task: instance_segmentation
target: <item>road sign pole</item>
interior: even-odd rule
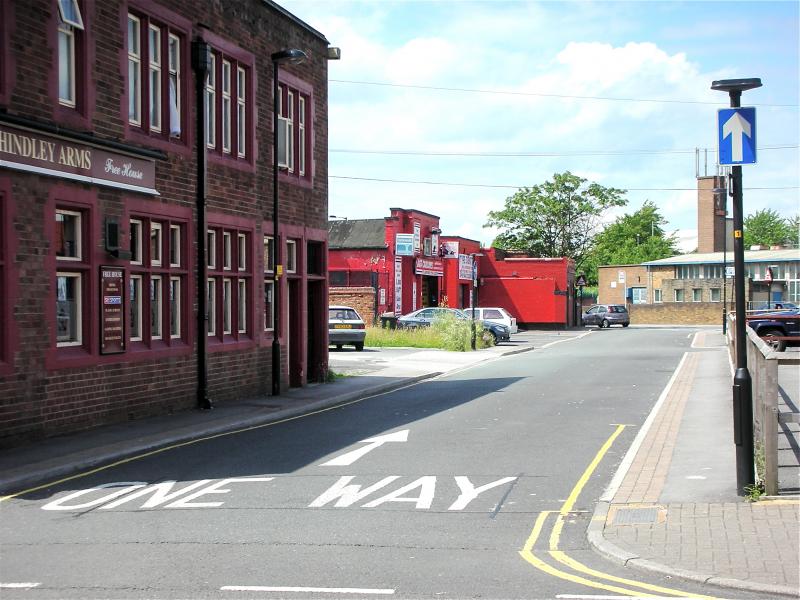
[[[755,484],[752,394],[752,381],[747,366],[747,349],[743,223],[742,174],[740,163],[732,166],[734,249],[734,273],[736,368],[732,389],[733,401],[734,441],[736,446],[737,490],[738,494],[743,496],[747,494],[747,489]],[[740,108],[741,92],[761,86],[760,79],[719,80],[712,83],[712,89],[729,92],[731,108]],[[732,150],[733,160],[740,159]],[[731,142],[732,146],[737,142],[732,137]],[[755,137],[754,126],[751,139]]]

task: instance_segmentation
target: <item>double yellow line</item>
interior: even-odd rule
[[[541,571],[564,580],[594,588],[629,596],[642,597],[659,597],[665,595],[713,600],[713,597],[693,594],[689,595],[682,591],[619,577],[595,570],[575,560],[562,551],[558,547],[565,519],[572,510],[580,494],[594,471],[616,439],[627,426],[619,424],[616,429],[599,450],[571,491],[570,495],[558,511],[544,511],[540,513],[528,538],[519,553],[523,559]],[[553,559],[575,572],[568,572],[555,567],[534,554],[533,549],[543,530],[548,517],[553,514],[557,515],[555,523],[549,537],[549,547],[547,554]],[[621,587],[597,580],[602,580],[630,587]],[[653,593],[642,593],[642,590]],[[586,576],[595,578],[589,580]]]

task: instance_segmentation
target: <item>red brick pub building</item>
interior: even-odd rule
[[[270,0],[2,0],[0,12],[0,445],[120,421],[270,393],[274,321],[279,317],[283,388],[323,378],[327,370],[327,39]],[[273,53],[291,47],[306,53],[304,63],[279,65],[279,240],[273,239]],[[281,306],[274,306],[276,278]]]
[[[504,307],[522,324],[559,327],[574,325],[574,263],[568,259],[547,259],[507,253],[491,248],[481,248],[479,242],[462,237],[442,235],[437,216],[417,210],[392,208],[389,217],[380,219],[338,220],[329,222],[330,303],[353,305],[365,320],[372,321],[385,314],[402,315],[427,306],[447,306],[453,308],[470,308],[473,304],[474,281],[478,283],[476,293],[478,306]]]

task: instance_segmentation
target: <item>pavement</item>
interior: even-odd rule
[[[800,597],[800,496],[782,496],[749,503],[736,494],[736,473],[731,416],[731,369],[724,338],[717,330],[705,329],[696,337],[691,351],[686,354],[633,443],[607,490],[598,502],[587,533],[592,548],[613,562],[656,573],[770,596]],[[433,350],[408,351],[367,349],[363,352],[331,352],[331,369],[343,376],[333,382],[288,390],[282,394],[221,405],[210,411],[189,411],[100,428],[4,450],[0,459],[0,502],[69,478],[74,474],[183,442],[293,418],[365,398],[511,354],[541,349],[590,334],[589,330],[521,332],[512,342],[474,353],[456,353]],[[791,448],[798,448],[796,434]]]

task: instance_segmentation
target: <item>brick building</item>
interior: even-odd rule
[[[568,291],[573,289],[574,265],[570,259],[546,259],[506,253],[492,248],[481,248],[478,241],[456,236],[444,236],[439,226],[439,217],[417,210],[392,208],[390,216],[383,219],[337,220],[329,223],[330,303],[364,307],[358,312],[369,322],[386,313],[401,315],[429,306],[445,306],[462,309],[471,307],[475,298],[480,306],[504,307],[523,324],[571,325],[574,321],[574,295]],[[473,276],[475,272],[478,284],[476,298]]]
[[[0,384],[0,444],[267,393],[271,388],[271,351],[276,313],[280,331],[282,385],[301,386],[327,372],[326,282],[327,194],[327,64],[329,49],[326,37],[269,0],[126,0],[4,0],[0,6]],[[302,64],[279,64],[278,176],[280,228],[278,244],[273,238],[273,54],[287,48],[298,48],[308,56]],[[276,279],[282,307],[274,307]]]

